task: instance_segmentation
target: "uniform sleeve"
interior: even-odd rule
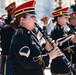
[[[18,61],[21,66],[27,69],[33,69],[37,68],[44,67],[48,66],[49,62],[49,55],[44,56],[40,57],[36,56],[37,57],[33,57],[31,50],[29,47],[29,41],[28,40],[29,36],[28,38],[26,34],[26,36],[22,35],[18,35],[15,39],[16,39],[14,44],[14,48],[13,46],[14,50],[15,48],[14,53]],[[36,59],[35,60],[35,58],[36,58]]]
[[[58,30],[59,29],[54,29],[53,31],[52,29],[50,36],[53,40],[57,40],[58,36],[59,38],[58,34],[60,34]]]

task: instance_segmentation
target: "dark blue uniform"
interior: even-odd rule
[[[6,75],[11,75],[12,73],[12,71],[10,63],[9,50],[10,45],[12,37],[15,31],[10,25],[5,25],[5,26],[1,28],[1,41],[2,53],[1,51],[2,59],[2,66],[1,64],[2,68],[1,69],[2,75],[4,75],[5,70],[4,69],[6,68]],[[5,65],[6,63],[6,66]]]
[[[51,68],[51,72],[55,74],[65,74],[70,72],[69,68],[67,66],[60,57],[55,58],[53,61],[52,59]],[[56,40],[65,36],[66,32],[65,32],[63,27],[60,26],[62,25],[57,24],[56,25],[52,31],[51,34],[51,38],[56,41]],[[58,46],[63,53],[65,54],[68,59],[70,59],[70,54],[69,54],[67,49],[66,51],[66,47],[68,47],[68,43],[70,42],[66,42],[61,45],[63,46],[58,45]]]
[[[6,24],[10,24],[11,20],[12,22],[12,18],[9,14],[8,16],[5,20],[5,21]]]
[[[12,64],[13,74],[11,75],[43,75],[43,71],[46,66],[48,66],[49,62],[49,55],[46,55],[44,51],[42,51],[42,48],[41,48],[35,35],[30,31],[22,27],[20,27],[13,37],[12,42],[11,40],[10,52],[11,66]],[[41,55],[45,54],[44,55],[44,56]]]

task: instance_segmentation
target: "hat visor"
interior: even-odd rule
[[[67,14],[64,14],[65,17],[69,18],[71,17]]]
[[[31,11],[33,12],[26,12],[26,14],[29,14],[36,15],[35,11]]]

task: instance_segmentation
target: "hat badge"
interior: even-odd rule
[[[60,15],[62,15],[62,12],[60,12]]]

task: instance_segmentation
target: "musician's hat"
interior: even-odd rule
[[[52,14],[54,17],[62,15],[68,16],[68,11],[69,7],[64,7],[66,8],[63,8],[56,10],[53,12],[52,13]]]
[[[24,13],[36,15],[35,11],[35,7],[36,1],[28,1],[24,3],[19,6],[12,11],[12,15],[13,14],[16,16],[20,15]]]
[[[48,22],[48,16],[46,16],[40,19],[42,20],[41,21],[45,23],[43,24],[47,24]]]
[[[6,5],[5,10],[7,10],[8,12],[8,10],[16,8],[16,4],[17,3],[14,2],[10,3],[7,7]]]
[[[76,16],[76,11],[74,12],[70,14],[69,13],[70,18],[75,18]]]

